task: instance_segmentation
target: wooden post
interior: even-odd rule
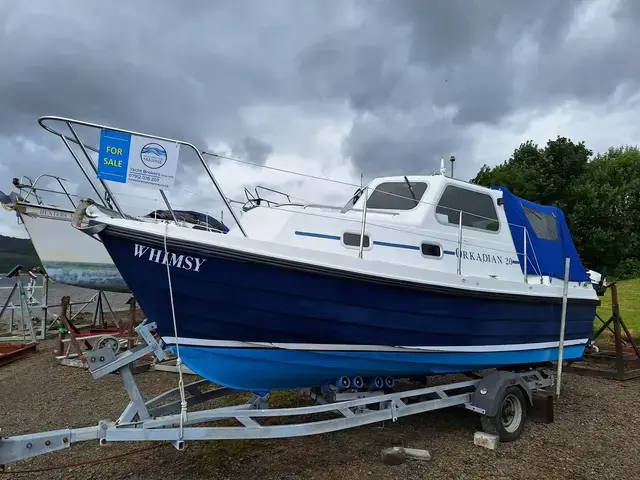
[[[72,330],[72,327],[67,317],[67,311],[70,306],[70,296],[63,296],[61,299],[61,312],[59,320],[60,322],[69,333],[71,338],[71,342],[73,346],[75,351],[84,365],[86,363],[86,359],[84,358],[82,349]],[[88,342],[85,342],[89,347]]]

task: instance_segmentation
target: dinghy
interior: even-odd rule
[[[92,205],[79,211],[86,221],[76,227],[99,238],[163,341],[181,356],[182,362],[196,373],[217,384],[257,392],[318,386],[376,388],[398,378],[471,371],[497,367],[527,368],[558,359],[566,259],[569,259],[564,360],[580,359],[592,332],[592,323],[599,300],[580,261],[561,210],[525,201],[503,188],[490,189],[437,175],[378,178],[356,192],[344,207],[254,202],[225,236],[168,224],[147,223],[120,218]]]

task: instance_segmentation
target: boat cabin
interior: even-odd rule
[[[249,236],[256,239],[361,258],[366,260],[390,262],[463,275],[540,283],[560,282],[564,258],[557,255],[569,254],[576,263],[573,281],[588,281],[571,240],[561,211],[554,207],[544,207],[518,198],[505,189],[484,187],[440,175],[425,176],[404,176],[377,178],[363,188],[357,190],[344,206],[282,204],[253,208],[243,214],[242,223]],[[547,260],[552,253],[553,263]],[[360,236],[364,225],[364,237]],[[509,216],[508,207],[513,210]]]

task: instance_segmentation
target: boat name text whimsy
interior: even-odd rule
[[[200,268],[206,260],[197,257],[189,256],[182,254],[179,255],[174,253],[146,246],[135,244],[134,247],[134,256],[142,258],[148,252],[148,261],[152,261],[156,263],[167,264],[170,266],[191,271],[199,272]]]

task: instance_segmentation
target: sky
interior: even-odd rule
[[[38,118],[49,114],[189,141],[201,150],[213,151],[257,166],[208,156],[210,167],[228,197],[243,201],[245,188],[253,189],[258,184],[282,190],[305,202],[344,204],[360,181],[388,175],[432,174],[443,158],[456,157],[455,177],[469,180],[483,164],[502,164],[521,143],[530,139],[541,144],[560,135],[584,142],[597,153],[611,146],[639,143],[640,73],[637,48],[640,43],[640,2],[633,0],[241,0],[202,1],[152,0],[89,2],[82,0],[0,0],[0,190],[9,193],[13,177],[50,174],[66,178],[69,190],[82,197],[93,193],[60,139],[38,126]],[[220,216],[221,204],[196,156],[182,149],[175,188],[167,193],[175,208],[194,208]],[[155,190],[110,184],[126,211],[140,215],[162,205]],[[0,211],[0,234],[27,237],[14,214]],[[97,144],[97,129],[79,129],[84,142]],[[295,175],[261,166],[337,180],[348,185]],[[50,196],[46,200],[64,206],[64,197]]]

